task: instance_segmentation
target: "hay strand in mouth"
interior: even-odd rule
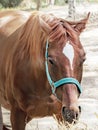
[[[58,121],[55,115],[53,115],[54,118],[57,124],[58,128],[58,130],[89,130],[89,129],[86,123],[80,121],[74,120],[70,125],[69,123],[64,121],[58,122]],[[76,124],[73,123],[76,122]]]

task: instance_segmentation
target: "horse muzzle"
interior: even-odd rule
[[[71,124],[72,123],[76,123],[79,118],[81,111],[81,107],[80,106],[76,108],[77,107],[68,108],[64,106],[62,108],[62,114],[64,121],[70,123]]]

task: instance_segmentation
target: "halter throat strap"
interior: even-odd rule
[[[52,93],[55,94],[55,92],[56,88],[57,88],[65,84],[75,84],[80,94],[82,92],[82,88],[79,82],[78,83],[78,79],[77,81],[76,79],[71,77],[63,78],[55,82],[53,81],[49,73],[48,64],[48,41],[47,39],[46,45],[45,58],[46,59],[45,62],[46,73],[48,81],[52,89]]]

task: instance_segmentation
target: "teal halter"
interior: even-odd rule
[[[51,77],[49,73],[48,64],[48,39],[46,45],[45,58],[46,58],[45,63],[46,72],[47,78],[52,89],[52,93],[55,94],[55,92],[56,88],[57,88],[64,84],[75,84],[77,87],[80,94],[82,91],[82,89],[80,83],[79,83],[77,79],[76,81],[76,79],[71,77],[65,78],[63,78],[55,82],[51,79]]]

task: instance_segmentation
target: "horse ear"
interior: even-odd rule
[[[90,15],[90,14],[89,12],[86,18],[81,20],[82,21],[76,22],[76,24],[74,26],[75,31],[80,35],[80,34],[85,28],[85,27]]]
[[[43,32],[46,32],[44,33],[49,34],[51,30],[51,28],[41,17],[40,20],[40,24]]]

